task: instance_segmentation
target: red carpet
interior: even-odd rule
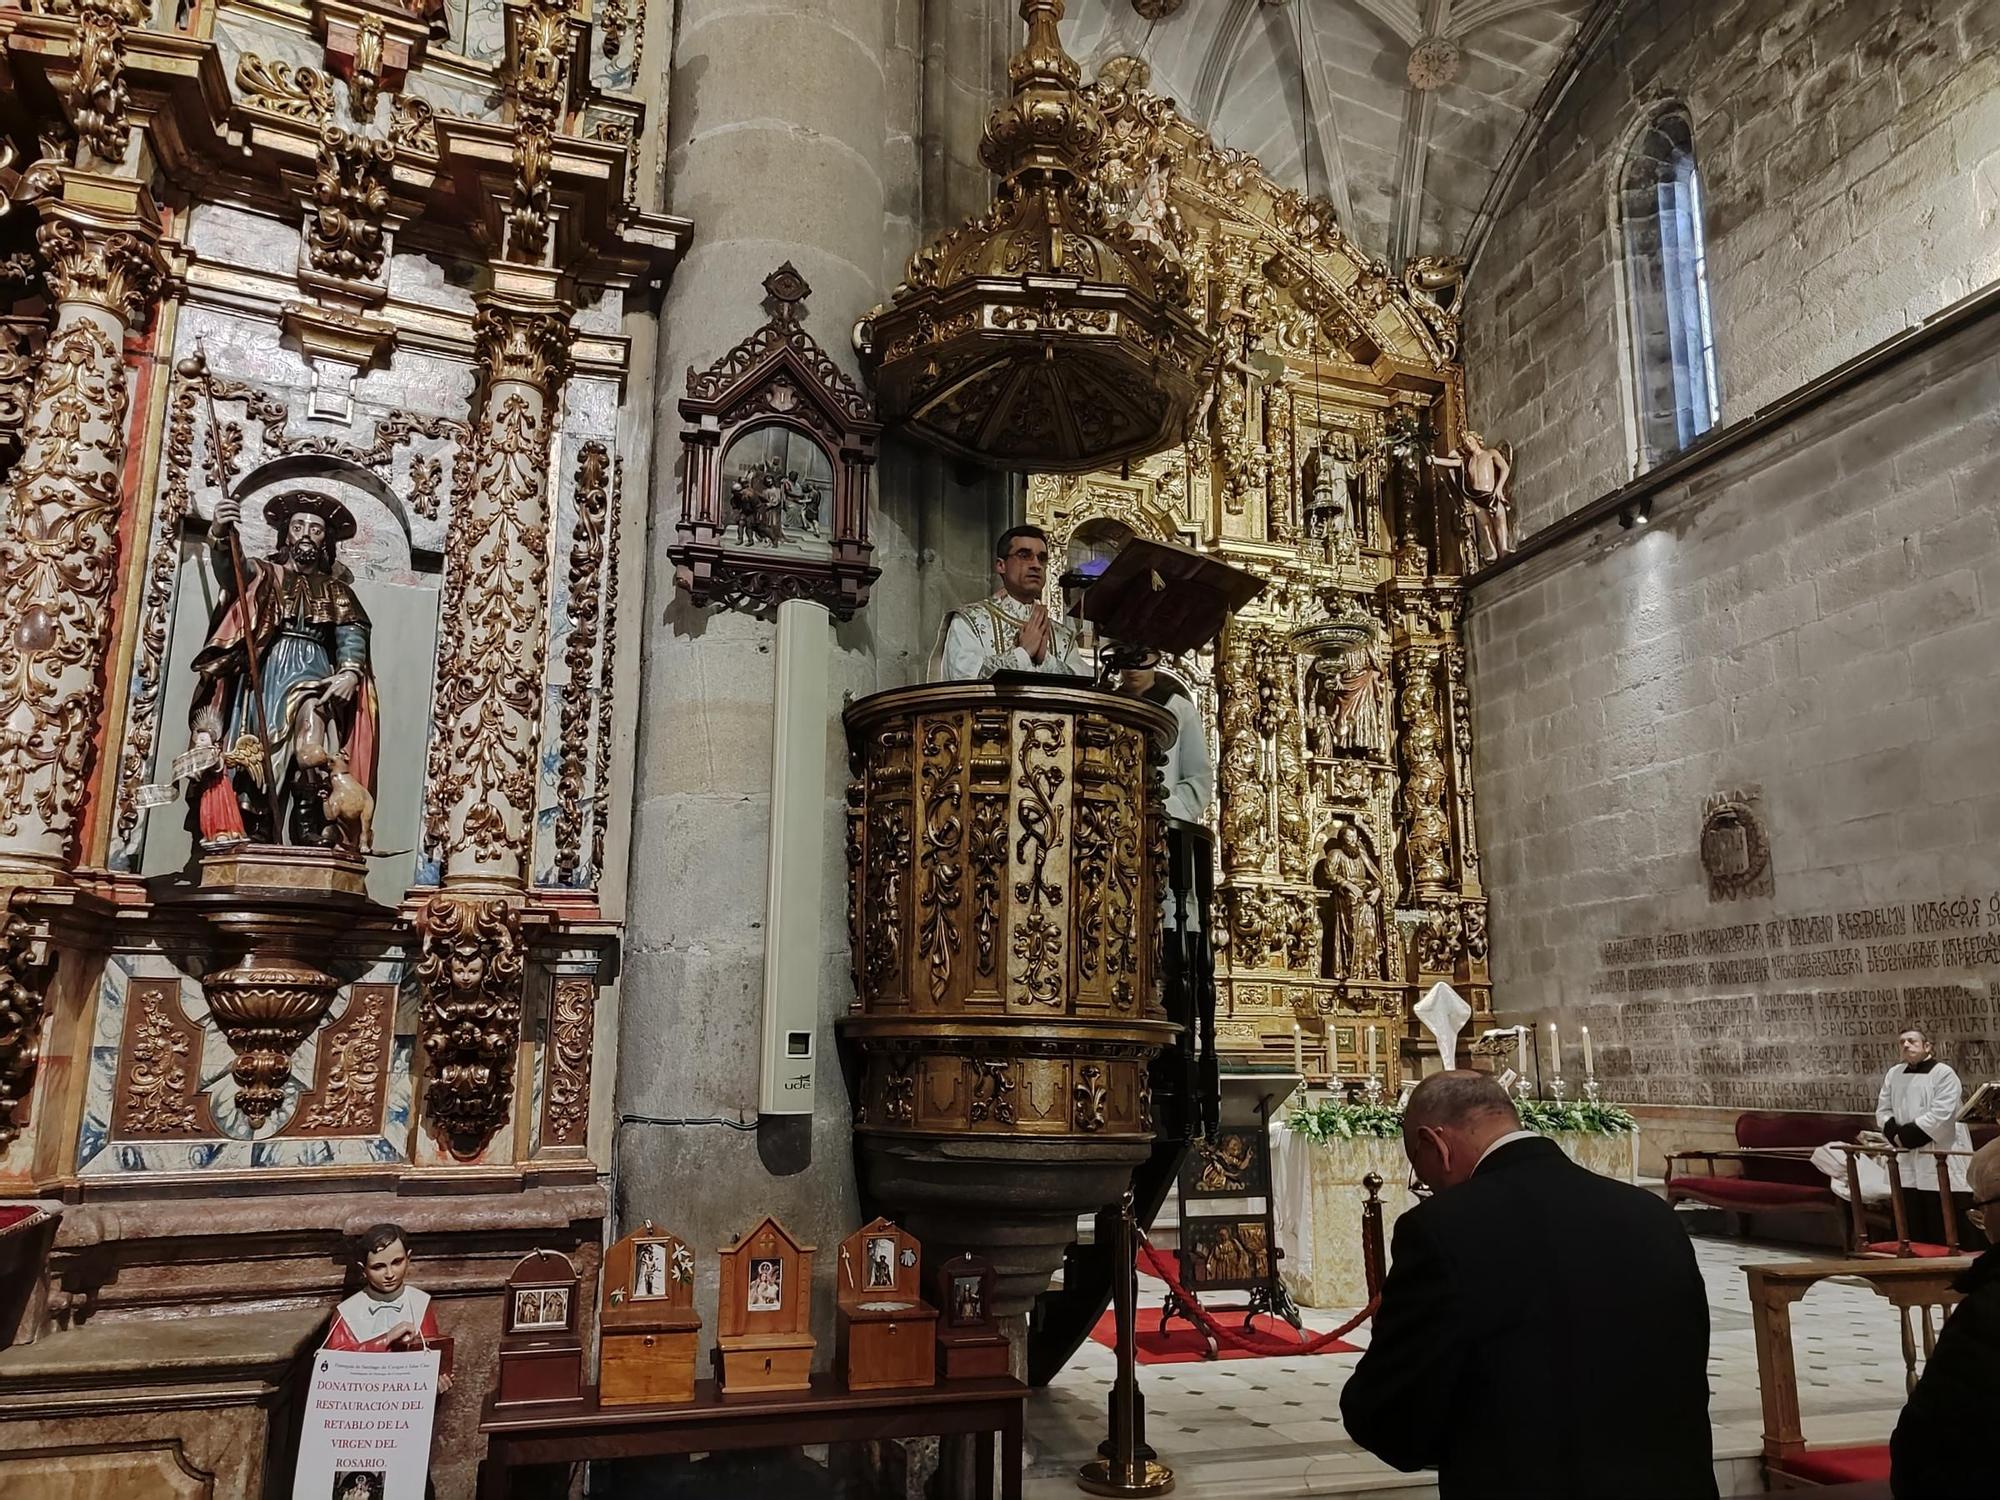
[[[1159,1309],[1141,1307],[1135,1347],[1140,1365],[1168,1364],[1200,1361],[1207,1358],[1207,1346],[1200,1332],[1182,1318],[1176,1318],[1163,1336],[1159,1331]],[[1221,1342],[1218,1357],[1223,1360],[1296,1355],[1302,1341],[1317,1337],[1309,1328],[1302,1337],[1283,1321],[1260,1313],[1246,1340],[1254,1347],[1247,1349]],[[1108,1309],[1092,1330],[1091,1338],[1107,1348],[1116,1348],[1116,1314]],[[1234,1332],[1241,1333],[1241,1314],[1221,1314],[1217,1319]],[[1341,1340],[1317,1352],[1358,1352],[1356,1347]]]

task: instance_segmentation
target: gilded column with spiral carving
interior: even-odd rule
[[[425,1117],[453,1153],[461,1158],[477,1155],[510,1113],[526,964],[521,911],[530,868],[548,607],[548,524],[551,426],[567,369],[571,312],[555,272],[501,264],[492,288],[478,296],[474,329],[482,372],[473,490],[449,529],[426,832],[443,867],[441,889],[419,913],[422,1042],[428,1059]]]
[[[547,636],[548,550],[546,541],[551,418],[566,373],[572,307],[559,295],[556,274],[524,267],[506,267],[503,282],[479,297],[475,328],[483,374],[473,493],[452,522],[447,540],[447,575],[431,768],[431,833],[443,862],[443,887],[517,892],[526,882],[531,849],[536,759]]]
[[[1426,645],[1411,647],[1406,654],[1400,701],[1403,734],[1405,842],[1412,884],[1420,898],[1444,896],[1450,888],[1451,871],[1448,860],[1449,823],[1444,803],[1447,781],[1442,755],[1443,731],[1438,692],[1439,647]]]
[[[161,271],[158,213],[142,183],[72,169],[57,169],[43,203],[37,241],[55,304],[0,522],[0,869],[25,884],[59,881],[71,857],[103,700],[102,668],[111,593],[115,580],[129,400],[123,350],[126,333],[143,322]]]

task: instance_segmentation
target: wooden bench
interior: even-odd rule
[[[1791,1329],[1791,1307],[1819,1282],[1836,1278],[1862,1282],[1898,1310],[1907,1388],[1914,1389],[1922,1358],[1928,1360],[1944,1317],[1960,1298],[1951,1285],[1971,1262],[1970,1257],[1890,1259],[1858,1258],[1752,1265],[1747,1268],[1764,1427],[1763,1458],[1771,1489],[1857,1484],[1880,1485],[1879,1494],[1888,1496],[1889,1450],[1885,1444],[1808,1447],[1803,1434]]]

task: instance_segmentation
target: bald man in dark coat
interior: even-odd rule
[[[1715,1500],[1709,1415],[1707,1295],[1689,1241],[1670,1209],[1650,1193],[1577,1167],[1552,1140],[1523,1131],[1511,1100],[1488,1075],[1455,1071],[1427,1078],[1412,1095],[1403,1121],[1406,1153],[1433,1195],[1396,1221],[1391,1261],[1368,1348],[1342,1392],[1342,1417],[1353,1440],[1402,1471],[1437,1468],[1440,1500],[1525,1496],[1540,1500]]]

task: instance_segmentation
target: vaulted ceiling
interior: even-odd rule
[[[1608,20],[1616,0],[1186,0],[1154,22],[1143,18],[1131,0],[1072,0],[1065,42],[1089,75],[1113,56],[1132,55],[1149,64],[1152,91],[1169,96],[1220,143],[1254,153],[1277,181],[1329,197],[1351,239],[1396,267],[1412,256],[1450,254],[1473,259],[1526,142],[1522,138],[1566,84],[1587,37]],[[1166,11],[1173,0],[1139,0],[1148,12]]]

